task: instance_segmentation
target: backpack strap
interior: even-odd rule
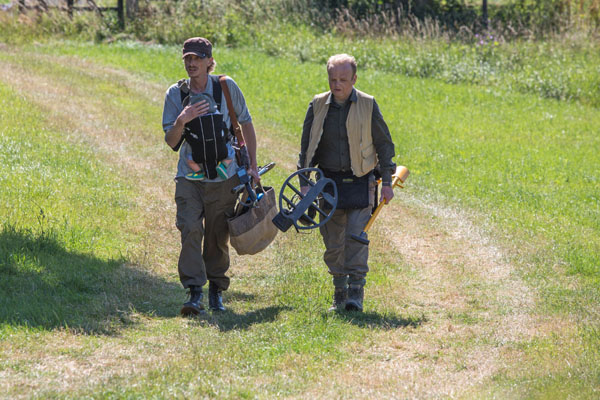
[[[220,77],[221,76],[215,75],[209,75],[209,76],[212,81],[212,96],[215,101],[217,105],[217,109],[221,112],[222,93],[222,89],[219,83]]]
[[[183,79],[178,82],[180,91],[181,102],[182,104],[183,105],[189,94],[189,90],[188,88],[188,92],[185,92],[182,87],[182,82],[183,84],[184,79]],[[177,152],[180,148],[185,138],[187,131],[186,133],[186,129],[184,126],[184,130],[180,139],[176,146],[173,149],[173,151]]]
[[[231,127],[235,136],[237,140],[238,146],[241,148],[245,146],[245,142],[241,128],[241,127],[237,119],[237,116],[234,109],[230,93],[226,81],[226,75],[220,75],[219,78],[220,85],[226,100],[231,123]]]

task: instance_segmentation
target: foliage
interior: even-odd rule
[[[488,29],[505,38],[541,38],[551,34],[573,31],[594,32],[600,27],[600,0],[581,0],[574,2],[567,0],[512,0],[491,5],[488,13],[489,21],[486,25],[482,24],[479,4],[467,3],[463,0],[241,0],[184,0],[175,2],[168,0],[139,0],[136,16],[129,21],[123,33],[140,40],[162,43],[178,43],[193,31],[203,31],[204,35],[226,45],[249,44],[265,26],[272,27],[281,24],[305,25],[319,32],[335,32],[358,37],[369,36],[411,36],[418,33],[424,25],[432,25],[438,34],[447,35],[461,39],[467,32],[480,33]],[[116,36],[120,29],[113,12],[105,12],[101,21],[90,13],[75,13],[73,21],[55,12],[48,12],[33,17],[25,18],[25,23],[37,23],[48,33],[59,33],[72,36],[81,35],[94,38],[92,31],[96,32],[96,39],[101,40]]]
[[[223,8],[218,0],[183,0],[179,2],[141,0],[138,17],[130,21],[122,33],[114,33],[118,26],[115,19],[99,19],[91,14],[76,14],[72,20],[58,13],[22,15],[16,18],[1,14],[0,40],[18,43],[45,39],[52,35],[98,41],[132,39],[163,44],[180,44],[190,35],[206,36],[217,46],[250,47],[270,55],[284,56],[304,62],[322,63],[329,55],[340,52],[352,53],[362,66],[422,78],[429,77],[452,83],[470,83],[489,86],[504,86],[516,91],[536,93],[543,97],[580,102],[600,106],[600,54],[597,41],[582,31],[550,35],[544,42],[519,37],[510,26],[477,33],[465,26],[456,32],[448,31],[439,21],[383,11],[356,18],[349,9],[331,11],[335,17],[331,20],[327,11],[333,7],[333,3],[322,4],[324,11],[316,12],[316,2],[256,0],[252,3],[234,2]],[[537,10],[539,16],[547,15],[550,21],[556,15],[554,11],[546,13],[527,2],[521,2],[518,6]],[[541,33],[551,31],[550,26],[538,23]],[[384,8],[389,3],[373,3],[375,8]],[[518,18],[506,17],[513,23],[521,23]],[[514,13],[523,19],[527,13]],[[314,23],[306,23],[306,14]],[[529,20],[521,28],[531,25]]]

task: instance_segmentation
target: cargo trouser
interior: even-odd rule
[[[352,239],[351,234],[359,235],[365,227],[370,217],[374,202],[375,188],[375,183],[373,180],[369,187],[369,192],[370,203],[369,207],[358,209],[352,209],[336,210],[330,220],[319,229],[326,248],[323,259],[329,269],[329,273],[334,276],[334,284],[347,281],[342,278],[348,277],[348,282],[364,286],[366,275],[368,271],[368,246]]]
[[[239,178],[235,176],[226,181],[218,182],[189,181],[184,178],[177,178],[175,198],[177,208],[177,218],[176,225],[181,233],[181,250],[178,265],[178,271],[182,285],[187,289],[190,285],[199,286],[204,286],[208,280],[215,283],[221,290],[228,290],[230,279],[225,275],[230,265],[230,261],[228,244],[229,234],[226,215],[232,215],[237,196],[231,193],[231,189],[239,183]]]

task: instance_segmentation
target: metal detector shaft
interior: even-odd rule
[[[351,235],[352,239],[364,244],[369,244],[369,241],[367,237],[367,232],[371,227],[378,215],[381,210],[386,203],[381,201],[370,218],[362,232],[358,235],[354,234]],[[401,184],[405,182],[410,172],[406,167],[402,166],[398,166],[392,178],[392,189],[396,187],[404,188]]]
[[[276,165],[275,162],[271,162],[260,168],[259,167],[258,172],[259,176],[261,176],[272,169]],[[238,194],[244,189],[245,185],[243,182],[242,184],[235,186],[231,191],[231,193],[236,194]]]

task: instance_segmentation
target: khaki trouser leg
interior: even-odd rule
[[[178,269],[181,283],[186,288],[191,285],[202,286],[209,280],[213,281],[224,290],[229,287],[229,278],[224,275],[229,267],[229,257],[227,241],[229,237],[225,212],[232,211],[236,201],[236,196],[231,194],[231,190],[239,181],[236,176],[227,181],[218,183],[207,183],[195,181],[188,181],[183,178],[177,180],[175,200],[177,207],[177,219],[176,226],[180,230],[182,246],[178,264]]]
[[[222,183],[216,183],[220,187],[212,189],[210,185],[215,185],[215,183],[209,183],[205,184],[210,190],[205,190],[205,230],[207,233],[204,238],[203,259],[206,266],[206,271],[208,280],[215,283],[221,290],[227,290],[231,280],[225,275],[230,265],[229,248],[228,244],[229,238],[229,232],[227,223],[228,215],[232,215],[237,198],[236,195],[231,194],[231,190],[235,185],[239,184],[239,180],[236,176]]]
[[[360,234],[365,226],[370,216],[371,207],[362,209],[342,210],[336,210],[331,219],[323,226],[320,229],[326,249],[324,256],[324,260],[329,269],[330,274],[337,276],[349,275],[349,281],[363,281],[368,271],[368,245],[363,244],[351,238],[352,234]]]
[[[204,234],[204,226],[203,222],[204,210],[204,205],[198,183],[188,181],[182,178],[177,180],[176,187],[175,199],[177,207],[176,224],[181,233],[181,248],[178,265],[178,271],[182,285],[187,289],[190,285],[199,286],[203,286],[207,281],[205,265],[202,256],[202,245]]]
[[[324,256],[324,260],[334,278],[334,282],[341,282],[344,276],[348,276],[348,284],[358,284],[364,287],[366,275],[368,271],[368,246],[352,239],[351,234],[359,235],[365,227],[370,217],[374,202],[375,188],[375,182],[374,178],[370,181],[369,192],[370,206],[362,209],[336,210],[331,218],[320,230],[326,249]]]

